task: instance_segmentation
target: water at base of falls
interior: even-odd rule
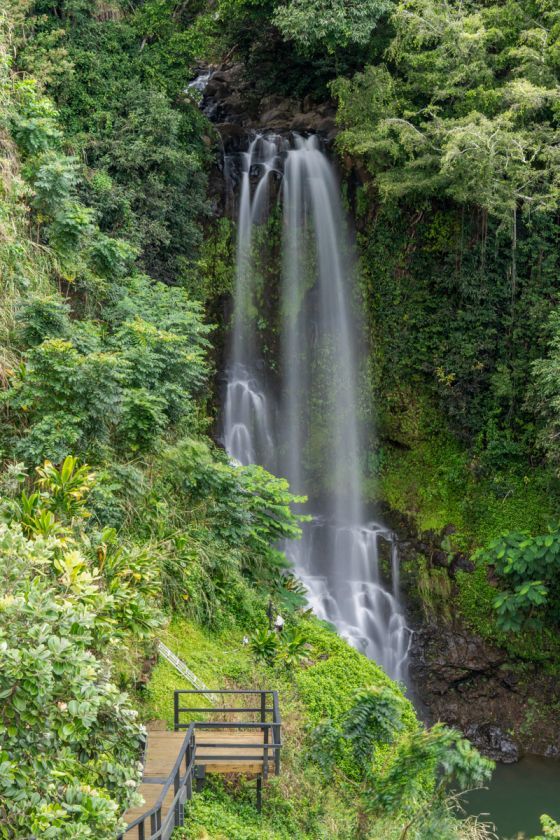
[[[256,136],[240,159],[235,302],[222,417],[222,439],[227,452],[242,464],[257,463],[288,479],[294,493],[310,498],[304,512],[313,514],[311,522],[304,523],[302,541],[287,543],[285,550],[307,590],[310,605],[319,617],[330,622],[357,648],[379,663],[391,677],[406,682],[408,653],[411,637],[399,599],[398,558],[392,533],[380,524],[368,522],[362,492],[362,465],[364,448],[358,415],[359,343],[360,319],[354,312],[353,266],[335,173],[316,138]],[[281,279],[277,318],[280,341],[274,384],[260,345],[256,320],[259,309],[258,290],[263,277],[258,267],[264,244],[255,242],[259,229],[280,201],[282,216]],[[381,573],[379,557],[381,542],[387,543],[392,560],[391,581],[387,584]]]

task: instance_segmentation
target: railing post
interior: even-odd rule
[[[186,752],[187,760],[186,769],[189,770],[187,775],[186,784],[186,796],[187,800],[192,800],[192,779],[194,771],[194,762],[192,767],[188,768],[193,760],[193,748],[194,734],[195,733],[191,734],[189,744]]]
[[[265,746],[263,748],[263,777],[265,780],[268,776],[268,749],[266,745],[269,741],[269,729],[267,726],[263,726],[263,742]],[[261,694],[261,722],[266,724],[266,705],[267,695],[265,690]]]
[[[181,823],[180,818],[180,807],[179,796],[178,796],[180,788],[181,771],[180,764],[174,776],[174,799],[176,796],[176,802],[174,808],[174,828],[179,827]]]
[[[278,745],[280,744],[281,732],[280,717],[279,712],[278,695],[275,690],[273,693],[273,720],[275,725],[273,730],[274,734],[274,743]],[[280,746],[275,746],[275,774],[280,775]]]
[[[174,691],[174,730],[178,732],[179,726],[179,696],[178,691]]]
[[[138,840],[145,840],[145,824],[143,819],[142,821],[138,826]]]

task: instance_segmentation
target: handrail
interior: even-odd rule
[[[212,703],[216,703],[217,699],[213,692],[211,692],[198,676],[170,649],[160,640],[158,640],[157,647],[158,653],[164,657],[179,673],[198,689],[202,691],[207,695],[207,699]]]
[[[262,743],[228,742],[218,741],[200,744],[197,753],[197,764],[203,765],[205,759],[210,764],[216,761],[253,762],[262,755],[262,777],[266,780],[272,763],[274,775],[278,775],[280,771],[281,723],[277,691],[269,689],[225,689],[219,690],[207,689],[203,690],[179,689],[174,692],[174,729],[178,731],[194,725],[195,731],[225,729],[262,732]],[[207,692],[216,695],[245,695],[249,697],[260,697],[260,706],[254,700],[252,705],[248,707],[231,706],[219,708],[202,708],[198,705],[188,706],[180,705],[180,698],[185,697],[203,695]],[[182,721],[181,716],[187,713],[208,715],[214,719],[219,711],[241,715],[258,715],[258,720],[216,720]],[[220,748],[220,754],[208,755],[204,748]],[[250,750],[256,754],[239,755],[237,750]]]
[[[176,760],[164,784],[156,803],[127,826],[124,833],[138,827],[138,840],[159,840],[164,837],[163,832],[172,827],[179,827],[183,822],[182,804],[181,800],[184,790],[187,800],[192,799],[192,784],[194,773],[196,754],[196,747],[193,723],[188,728]],[[174,784],[174,796],[168,813],[162,825],[161,813],[164,802],[172,783]],[[146,820],[150,820],[150,834],[146,836],[145,825]],[[180,772],[183,759],[187,759],[184,776]],[[169,825],[171,816],[173,820],[173,826]],[[119,840],[123,840],[124,834],[119,836]]]
[[[182,825],[184,821],[183,802],[192,798],[193,780],[197,777],[199,784],[204,778],[206,761],[209,765],[216,762],[260,762],[262,757],[262,772],[257,778],[257,807],[260,808],[262,783],[267,778],[272,758],[275,776],[280,773],[281,721],[277,692],[273,690],[246,690],[232,689],[214,690],[205,688],[197,690],[178,689],[174,693],[174,731],[186,730],[180,749],[172,769],[164,782],[156,803],[128,825],[117,840],[124,840],[124,835],[137,828],[136,840],[168,840],[173,829]],[[184,707],[179,705],[180,695],[206,695],[247,695],[260,698],[260,706],[255,699],[254,705],[247,707],[202,708],[198,706]],[[219,740],[219,733],[214,740],[196,745],[196,730],[209,730],[213,729],[237,729],[249,732],[262,731],[262,742],[230,741]],[[199,721],[181,722],[180,715],[188,712],[209,714],[214,717],[216,712],[259,715],[260,720]],[[166,815],[162,821],[162,811],[172,783],[174,787],[174,795]],[[220,750],[219,754],[206,754],[205,749]],[[242,755],[235,754],[240,749],[251,753]],[[152,777],[153,784],[159,784],[163,780]],[[199,764],[200,775],[194,771]],[[184,761],[185,765],[184,773],[180,772]],[[150,827],[146,831],[147,821]],[[265,719],[270,715],[272,720]]]

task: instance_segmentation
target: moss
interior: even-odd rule
[[[301,701],[304,705],[306,717],[310,724],[315,725],[326,719],[331,719],[336,723],[352,705],[357,690],[372,685],[394,687],[394,683],[390,680],[380,667],[351,647],[333,631],[318,622],[314,621],[306,623],[305,632],[312,646],[313,666],[295,673],[295,681]],[[407,704],[406,723],[412,727],[416,725],[416,717],[411,705]]]
[[[407,448],[388,446],[382,451],[378,490],[383,499],[393,508],[412,518],[419,531],[431,531],[440,534],[446,526],[453,525],[455,531],[446,537],[445,550],[472,554],[505,531],[526,530],[534,534],[542,533],[553,522],[558,504],[558,481],[545,467],[521,469],[516,461],[504,461],[491,467],[482,456],[472,455],[454,439],[443,431],[443,421],[417,399],[408,413],[415,414],[416,422],[405,422]],[[486,566],[478,559],[474,573],[458,572],[452,611],[464,619],[471,628],[485,638],[506,648],[512,655],[528,660],[553,663],[560,655],[560,646],[550,631],[503,634],[497,627],[493,605],[497,590],[489,581]],[[417,569],[416,589],[422,597],[422,566]]]
[[[516,466],[481,471],[478,465],[458,443],[443,435],[435,435],[417,442],[410,450],[392,448],[384,449],[379,482],[380,495],[395,509],[412,516],[420,530],[440,531],[451,523],[456,529],[453,539],[456,549],[471,550],[485,544],[506,530],[528,530],[535,534],[544,531],[555,514],[556,486],[549,473],[543,469],[520,473]]]
[[[233,631],[225,635],[213,634],[183,618],[175,618],[160,635],[161,640],[181,658],[190,669],[210,688],[225,688],[234,683],[240,687],[260,684],[262,679],[248,649],[243,646],[241,633]],[[165,720],[171,727],[173,723],[173,690],[178,689],[193,689],[192,685],[182,678],[170,664],[160,658],[155,665],[149,682],[141,698],[141,713],[145,719]]]

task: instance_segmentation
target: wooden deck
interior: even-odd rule
[[[143,804],[130,810],[123,816],[127,826],[138,820],[138,825],[119,836],[120,840],[169,840],[173,829],[184,825],[184,806],[193,796],[193,788],[202,789],[206,776],[212,774],[239,775],[256,780],[256,808],[261,809],[263,785],[269,776],[280,774],[281,722],[277,691],[267,689],[224,689],[212,690],[206,689],[178,689],[173,692],[173,731],[167,731],[165,721],[154,721],[148,728],[142,780],[139,791],[144,800]],[[221,705],[208,705],[207,697],[210,693]],[[159,801],[166,789],[165,800]]]
[[[251,777],[259,777],[263,775],[264,754],[264,737],[262,731],[243,731],[213,729],[209,731],[196,730],[196,757],[195,764],[204,768],[206,774],[240,774]],[[138,790],[146,803],[130,809],[124,816],[126,823],[130,824],[154,805],[159,797],[165,782],[171,773],[185,737],[185,732],[153,730],[149,729],[142,782]],[[174,796],[172,786],[166,796],[161,818],[165,819]],[[132,829],[124,835],[125,840],[135,840],[138,836],[137,829]],[[272,750],[269,750],[268,761],[272,764]],[[225,746],[207,746],[216,742]]]

